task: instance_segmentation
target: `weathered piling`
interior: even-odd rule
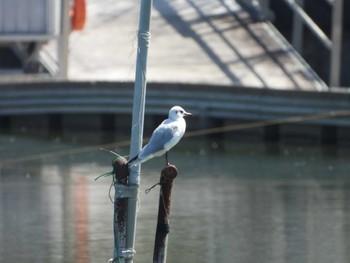
[[[165,263],[166,261],[167,245],[168,241],[169,227],[170,211],[171,205],[171,195],[173,183],[174,178],[176,177],[178,173],[176,167],[172,165],[169,165],[162,170],[160,180],[160,185],[161,185],[159,201],[158,216],[156,233],[154,249],[153,260],[154,263]]]
[[[124,157],[118,156],[113,162],[113,171],[115,192],[114,205],[114,217],[113,221],[114,241],[114,253],[112,262],[120,262],[125,257],[126,243],[127,210],[128,202],[127,186],[128,182],[129,173],[127,165],[124,165],[128,162]]]

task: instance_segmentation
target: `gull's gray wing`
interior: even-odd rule
[[[153,133],[150,140],[146,146],[144,148],[140,154],[142,156],[139,156],[142,160],[143,156],[146,156],[150,154],[153,154],[160,151],[164,149],[164,145],[173,139],[174,139],[174,134],[178,131],[178,127],[172,123],[166,124],[162,123],[161,125],[157,127],[157,128]]]

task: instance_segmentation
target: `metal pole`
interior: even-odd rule
[[[70,18],[69,14],[70,10],[70,0],[62,0],[61,3],[61,13],[60,28],[57,51],[58,53],[58,77],[64,79],[66,79],[68,74],[68,49],[69,37],[71,30]]]
[[[260,0],[261,10],[262,8],[262,14],[265,19],[269,20],[273,20],[273,18],[271,14],[270,5],[270,0]]]
[[[331,52],[331,56],[330,79],[330,87],[340,87],[341,65],[341,60],[342,38],[342,34],[343,26],[342,28],[343,18],[343,0],[336,0],[333,2],[332,23],[332,43],[333,43]]]
[[[169,229],[170,212],[171,204],[171,194],[173,183],[173,181],[178,174],[177,170],[175,166],[171,165],[164,168],[161,173],[160,182],[161,187],[160,192],[158,213],[158,217],[155,242],[154,248],[153,261],[155,263],[165,263],[166,261],[167,248]]]
[[[152,0],[142,0],[140,9],[140,13],[138,37],[137,62],[136,65],[136,76],[134,90],[131,139],[130,156],[132,157],[138,154],[142,147],[142,144],[144,121],[145,97],[146,93],[146,83],[147,85],[146,77],[147,61],[148,49],[150,41],[150,28],[151,14]],[[130,175],[128,185],[135,188],[134,194],[128,198],[127,231],[127,249],[129,252],[129,256],[125,258],[125,262],[132,263],[135,250],[135,233],[137,217],[137,210],[138,188],[140,181],[140,166],[135,166],[129,170]]]
[[[293,15],[293,21],[292,40],[292,44],[295,49],[300,53],[298,54],[302,54],[303,33],[303,26],[304,28],[303,22],[300,16],[293,10],[294,14]],[[296,2],[302,9],[304,6],[304,0],[297,0]]]
[[[321,42],[324,46],[330,50],[332,49],[332,43],[330,39],[327,36],[313,20],[308,15],[295,1],[296,0],[284,0],[285,3],[293,10],[294,14],[299,15],[301,19],[305,22],[305,26],[307,26],[315,35]]]

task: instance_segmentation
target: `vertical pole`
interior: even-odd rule
[[[129,172],[127,166],[125,165],[127,161],[124,157],[116,157],[113,163],[113,171],[115,192],[114,205],[113,229],[114,235],[114,249],[113,258],[112,262],[121,262],[124,256],[123,252],[126,250],[126,230],[127,210],[127,206],[128,202],[127,195],[124,188],[122,188],[127,186]]]
[[[300,53],[298,54],[302,54],[303,50],[302,51],[303,35],[303,27],[304,29],[303,21],[299,15],[295,10],[293,10],[294,14],[293,15],[293,21],[292,40],[292,44],[295,49]],[[296,4],[297,4],[302,8],[304,8],[304,0],[296,0]]]
[[[146,77],[147,61],[148,49],[150,41],[150,28],[151,14],[152,0],[141,0],[138,39],[138,43],[135,81],[133,107],[132,122],[131,139],[130,156],[132,157],[138,154],[141,149],[142,144],[144,121],[145,98],[146,92],[146,83],[147,85]],[[133,261],[135,242],[135,234],[137,215],[137,207],[138,191],[137,191],[140,181],[140,166],[138,165],[130,168],[129,186],[133,186],[136,190],[134,195],[129,197],[128,202],[127,229],[127,248],[129,252],[129,256],[125,260],[126,263],[132,263]]]
[[[323,125],[321,128],[321,136],[320,134],[321,143],[324,145],[337,145],[338,139],[338,127],[334,125]]]
[[[262,8],[262,14],[265,19],[269,20],[273,20],[272,16],[271,15],[270,4],[270,0],[260,0],[261,10]]]
[[[170,212],[171,204],[171,196],[173,181],[178,174],[177,170],[175,166],[171,165],[164,168],[161,173],[160,182],[161,187],[160,192],[158,213],[158,217],[155,242],[154,248],[153,261],[155,263],[165,263],[166,261],[167,248],[169,229]]]
[[[340,87],[341,65],[341,59],[342,39],[342,35],[343,25],[342,27],[343,19],[343,0],[336,0],[333,2],[332,23],[332,45],[331,56],[330,79],[330,87]]]
[[[58,42],[57,46],[58,60],[58,77],[64,79],[68,78],[67,77],[68,69],[68,48],[69,36],[71,29],[70,18],[69,14],[70,10],[70,0],[61,0],[61,12],[60,29]]]

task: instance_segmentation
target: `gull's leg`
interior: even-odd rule
[[[165,153],[166,166],[169,166],[170,165],[168,161],[168,152]]]

